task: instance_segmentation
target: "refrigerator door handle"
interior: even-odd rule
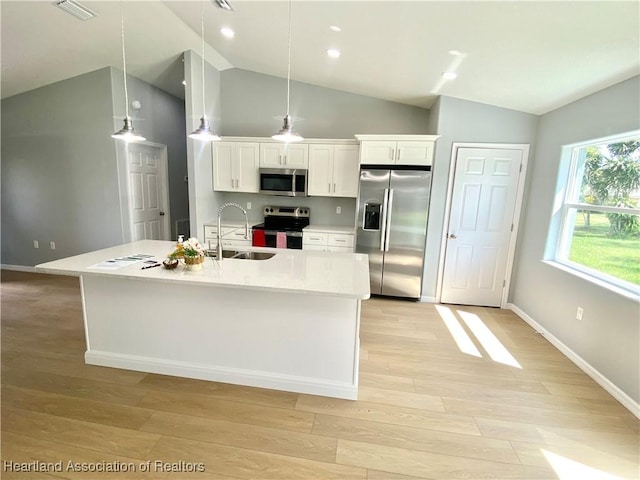
[[[386,230],[386,234],[384,250],[385,252],[389,251],[389,246],[391,230],[392,210],[393,201],[394,189],[389,189],[388,194],[387,214],[385,220]]]
[[[385,250],[387,230],[387,215],[388,207],[389,189],[385,187],[381,217],[381,226],[380,247],[380,251],[384,252]]]

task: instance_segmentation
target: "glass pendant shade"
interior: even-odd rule
[[[124,119],[124,125],[122,129],[115,133],[110,136],[115,139],[122,140],[128,142],[139,142],[147,140],[142,136],[135,133],[132,123],[131,118],[127,116]]]
[[[303,137],[293,130],[293,128],[291,124],[291,120],[289,115],[284,116],[284,121],[282,129],[271,137],[272,139],[288,143],[302,141]]]
[[[205,141],[215,141],[220,140],[220,137],[213,132],[206,116],[201,117],[201,122],[199,128],[189,134],[189,138]]]

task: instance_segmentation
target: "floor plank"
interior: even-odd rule
[[[640,478],[640,421],[512,312],[493,308],[448,306],[455,316],[459,309],[477,316],[519,363],[521,368],[495,362],[463,323],[463,328],[479,347],[480,357],[461,353],[434,305],[375,297],[362,303],[359,401],[350,401],[86,365],[80,288],[78,278],[2,271],[0,290],[2,313],[0,346],[1,360],[2,461],[130,462],[135,465],[159,463],[151,472],[101,473],[73,472],[2,472],[2,479],[107,478],[117,480],[144,478],[183,480],[348,478],[376,480],[518,478],[542,480],[559,478],[554,468],[574,468],[560,479],[586,478],[594,472],[604,478]],[[204,464],[204,472],[178,471],[188,461]]]

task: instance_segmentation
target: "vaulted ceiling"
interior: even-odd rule
[[[412,105],[430,107],[438,95],[446,95],[537,114],[541,114],[640,73],[640,1],[492,1],[292,1],[292,79],[308,83]],[[55,7],[50,1],[1,1],[0,8],[2,33],[1,86],[3,98],[109,65],[122,68],[120,36],[121,2],[81,1],[99,16],[83,23]],[[128,72],[177,96],[183,96],[181,52],[190,49],[200,52],[201,1],[124,1]],[[287,22],[288,2],[230,0],[235,11],[225,11],[204,0],[207,61],[221,70],[235,67],[286,78],[287,66]],[[225,38],[219,31],[225,25],[236,31],[234,39]],[[458,79],[445,81],[440,74],[445,71],[456,71]],[[327,48],[340,48],[341,56],[336,59],[327,57]],[[329,26],[340,26],[341,32],[332,31]]]

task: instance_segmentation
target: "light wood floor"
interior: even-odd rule
[[[639,478],[639,421],[514,314],[500,309],[449,307],[477,348],[481,358],[460,351],[434,305],[375,298],[363,303],[359,401],[348,401],[84,365],[83,356],[85,346],[78,279],[6,271],[2,273],[2,462],[65,462],[100,464],[133,463],[137,472],[119,473],[50,472],[30,473],[2,472],[1,478],[191,479],[228,478],[279,479],[408,479],[413,477],[435,479],[532,479]],[[489,353],[460,318],[458,310],[480,320],[518,362],[521,369],[492,360]],[[170,472],[188,466],[183,462],[204,463],[205,473]],[[154,468],[156,461],[172,464],[162,471]],[[151,472],[142,472],[140,465],[151,460]]]

